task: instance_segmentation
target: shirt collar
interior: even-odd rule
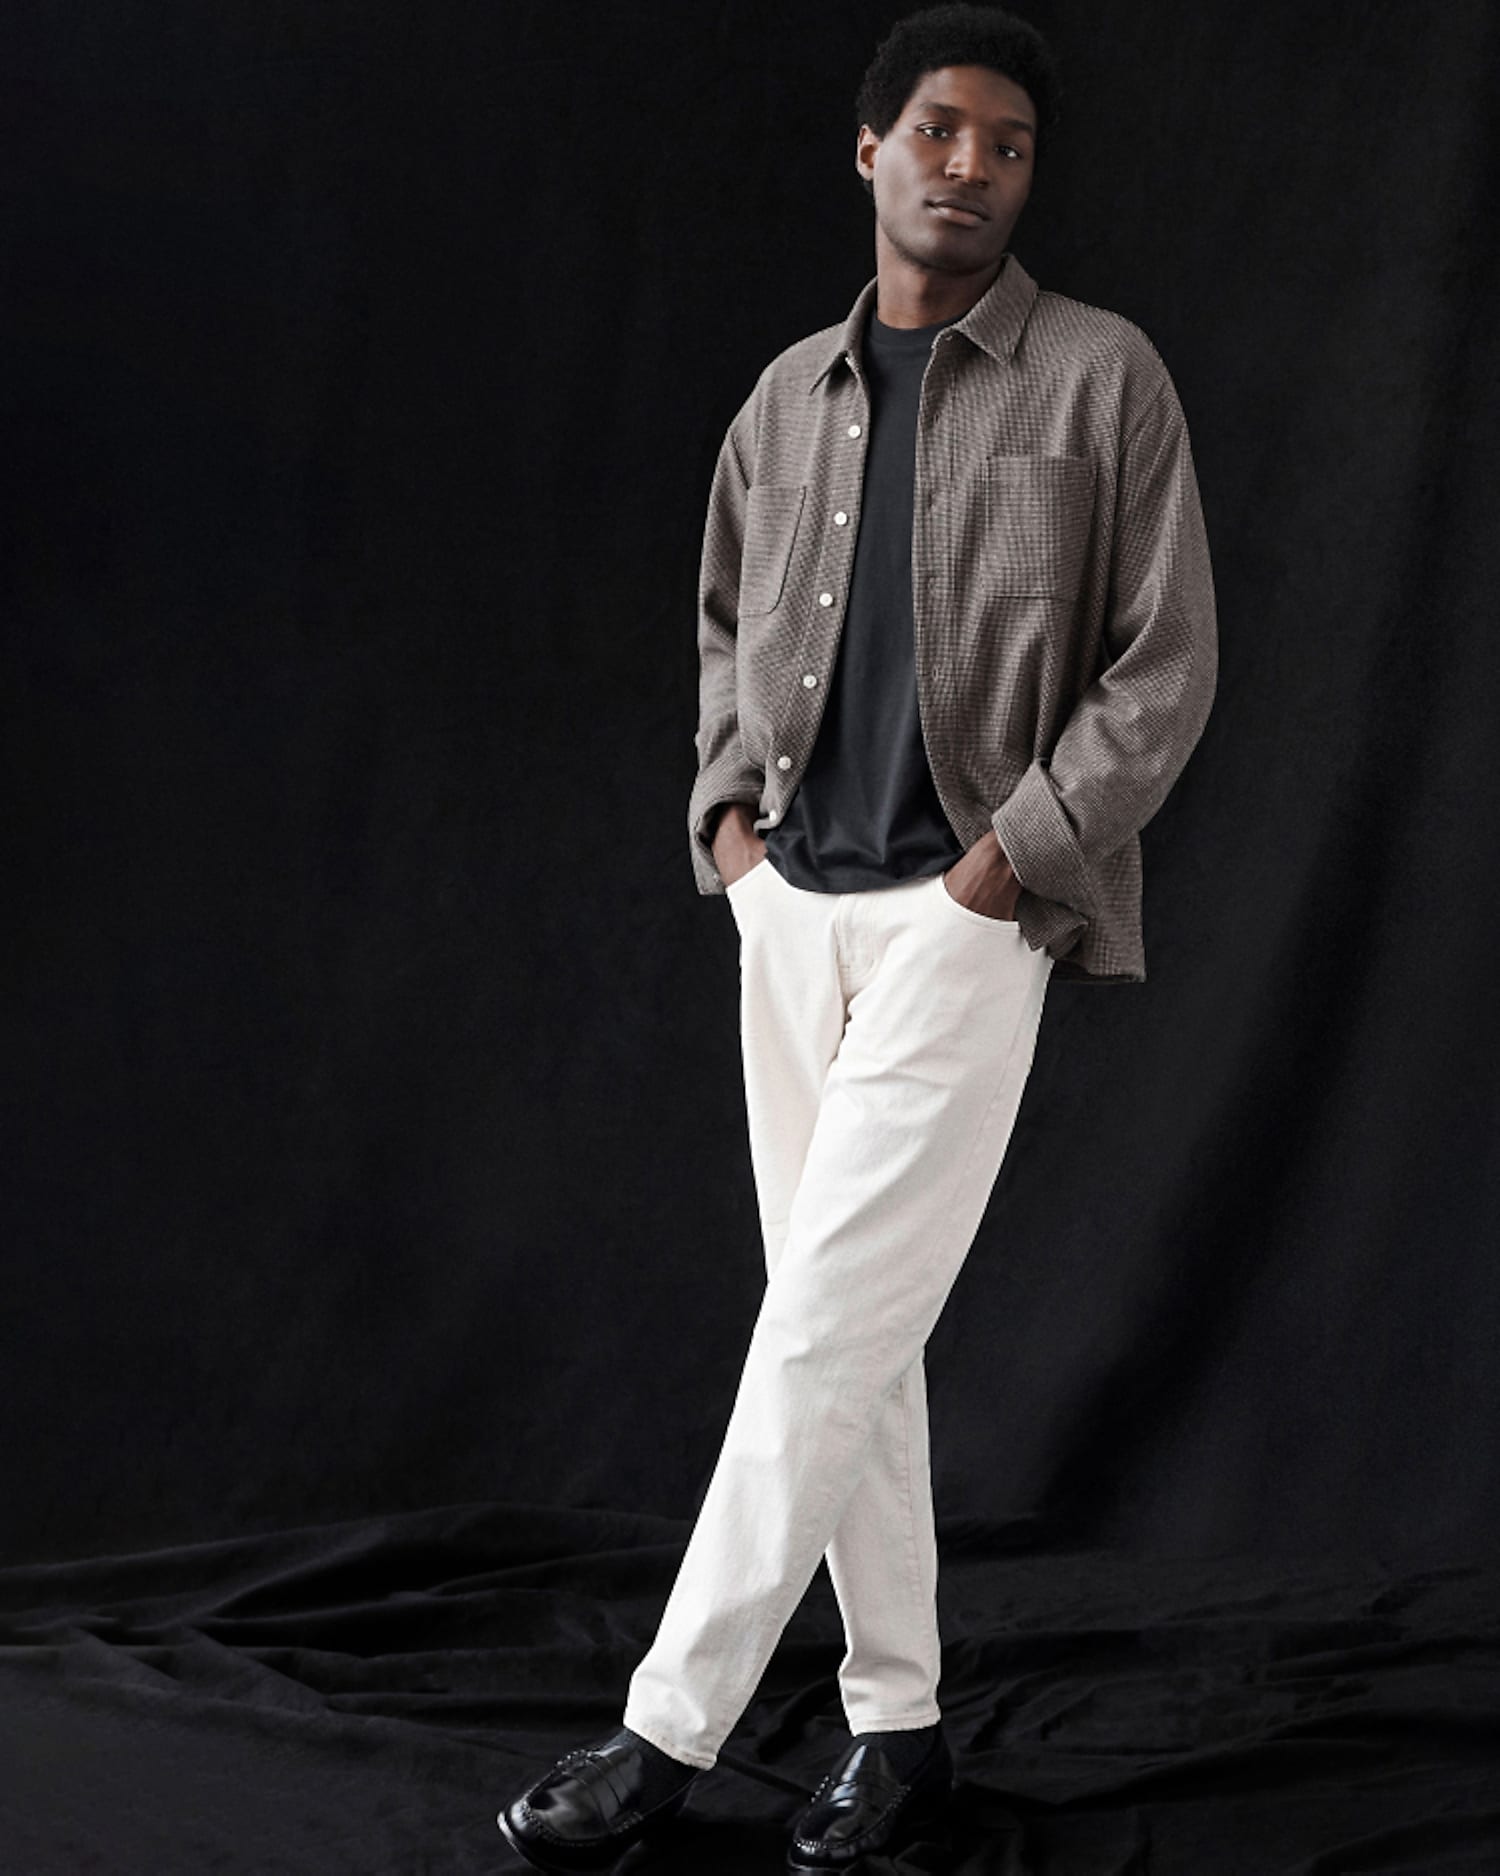
[[[1013,252],[1007,248],[1000,271],[985,292],[953,326],[1001,363],[1009,361],[1039,288]],[[809,394],[847,353],[859,353],[865,322],[877,299],[878,275],[864,284],[826,355],[820,355],[817,371],[808,384]]]

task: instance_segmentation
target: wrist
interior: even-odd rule
[[[743,832],[753,824],[752,812],[745,804],[738,802],[727,802],[710,811],[707,824],[710,847],[726,825],[737,822]]]
[[[745,828],[749,825],[749,812],[742,803],[728,802],[711,811],[708,821],[708,845],[716,866],[722,874],[724,861],[734,845],[743,841]],[[725,828],[731,830],[726,837]]]

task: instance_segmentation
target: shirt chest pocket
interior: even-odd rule
[[[1095,464],[1089,455],[992,455],[981,460],[974,473],[970,547],[976,572],[987,592],[1074,598],[1080,585],[1093,525]]]
[[[738,603],[740,617],[768,614],[776,609],[781,600],[806,500],[806,484],[764,482],[752,484],[747,491]]]

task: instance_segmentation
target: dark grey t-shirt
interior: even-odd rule
[[[911,555],[916,429],[921,384],[934,336],[952,319],[916,328],[893,328],[880,321],[871,308],[862,343],[862,362],[870,393],[870,430],[848,603],[824,710],[805,773],[780,822],[765,832],[766,856],[792,885],[813,891],[840,892],[876,889],[947,869],[966,850],[946,819],[933,782],[921,731],[915,674]]]

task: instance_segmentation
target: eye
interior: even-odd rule
[[[916,127],[921,132],[935,131],[944,136],[950,134],[947,126],[935,124],[923,124]],[[1016,160],[1022,160],[1022,153],[1013,146],[1002,144],[994,146],[999,150],[1006,152],[1010,157]]]

